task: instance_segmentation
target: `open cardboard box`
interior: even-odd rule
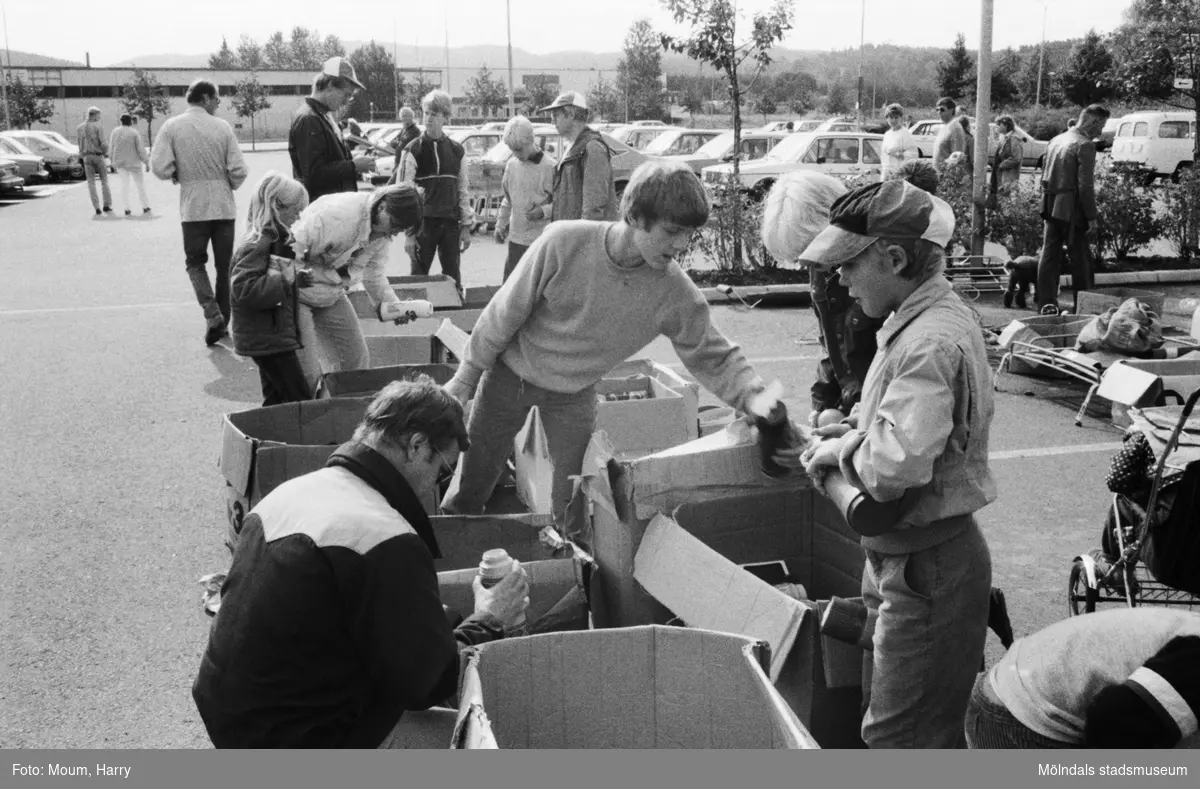
[[[597,396],[640,393],[646,396],[642,399],[599,401],[597,409],[595,429],[604,432],[619,455],[625,457],[639,456],[676,446],[695,438],[698,428],[698,421],[679,392],[651,377],[639,375],[620,379],[605,378],[595,384]]]
[[[480,309],[484,308],[501,288],[499,285],[490,285],[486,286],[478,285],[469,285],[464,287],[464,292],[462,302],[462,307],[468,309]]]
[[[552,515],[528,514],[480,516],[441,515],[433,516],[431,520],[442,558],[435,560],[435,565],[439,571],[477,569],[484,551],[500,547],[522,563],[575,557],[574,546],[555,531]],[[583,557],[587,562],[591,557]]]
[[[479,309],[457,309],[436,312],[432,317],[416,319],[407,323],[397,325],[392,321],[381,321],[373,313],[366,317],[359,316],[359,324],[364,336],[377,335],[433,335],[444,320],[448,320],[466,332],[471,332],[483,310]]]
[[[698,424],[700,386],[696,382],[687,380],[670,368],[649,359],[630,359],[620,364],[606,375],[605,379],[617,379],[640,375],[654,378],[660,383],[678,393],[683,398],[690,432],[688,440],[699,437]]]
[[[396,334],[364,334],[372,368],[402,365],[421,365],[439,362],[439,344],[432,332],[425,334],[404,335]]]
[[[406,275],[404,276],[391,276],[387,278],[394,291],[401,300],[428,300],[436,310],[461,309],[464,305],[455,283],[451,277],[444,275]],[[357,314],[360,319],[378,319],[374,303],[364,287],[360,283],[348,292],[348,297]]]
[[[1113,423],[1120,427],[1128,427],[1130,423],[1128,411],[1130,407],[1143,407],[1157,405],[1163,400],[1183,402],[1200,387],[1200,353],[1193,352],[1175,359],[1149,360],[1131,359],[1119,361],[1111,365],[1102,377],[1097,394],[1111,401]]]
[[[397,380],[412,380],[421,375],[429,375],[438,385],[445,385],[455,374],[455,367],[443,364],[415,364],[411,365],[397,365],[356,370],[347,370],[323,375],[318,384],[315,397],[321,399],[340,397],[372,397],[390,383]]]
[[[1099,368],[1103,366],[1106,355],[1083,354],[1073,351],[1081,330],[1096,316],[1089,314],[1032,316],[1012,321],[1001,333],[998,341],[1001,348],[1012,351],[1014,355],[1009,360],[1008,372],[1017,375],[1053,378],[1068,378],[1067,374],[1046,365],[1036,364],[1019,357],[1020,350],[1011,347],[1015,341],[1055,351],[1071,354],[1081,363]]]
[[[529,604],[526,614],[528,635],[589,629],[589,612],[587,590],[590,565],[583,559],[577,557],[524,562],[520,565],[526,572],[530,583]],[[474,609],[473,583],[478,571],[477,565],[459,570],[438,572],[439,593],[442,603],[465,617],[470,615]]]
[[[453,740],[455,748],[641,748],[819,748],[770,682],[763,668],[769,650],[762,642],[733,634],[660,626],[641,627],[546,634],[491,642],[469,650],[460,685],[460,707]]]
[[[779,691],[823,747],[860,747],[861,689],[855,681],[861,672],[861,650],[825,644],[819,633],[817,609],[832,596],[851,598],[860,594],[864,557],[857,537],[831,502],[816,493],[803,473],[773,480],[759,468],[758,448],[750,431],[726,430],[641,459],[619,462],[601,436],[593,437],[570,511],[571,538],[594,557],[598,567],[592,583],[592,610],[595,627],[616,627],[667,622],[677,615],[689,624],[704,622],[757,638],[774,637],[758,625],[794,618],[790,651],[785,637],[777,638],[781,652],[774,670]],[[782,560],[814,601],[801,616],[795,601],[732,565]],[[639,572],[637,558],[649,525],[659,516],[668,516],[690,540],[677,539],[667,561],[645,565]],[[748,615],[739,622],[721,618],[732,612],[754,612],[758,604],[771,612],[770,620]],[[756,600],[734,599],[733,579],[742,582]],[[680,601],[690,595],[687,607]]]

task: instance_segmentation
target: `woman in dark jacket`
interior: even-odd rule
[[[302,347],[296,317],[298,288],[307,283],[308,272],[296,267],[290,243],[290,228],[308,202],[307,192],[299,182],[272,171],[260,180],[251,199],[243,242],[234,254],[231,269],[232,334],[235,351],[254,360],[259,370],[265,406],[310,399],[311,389],[302,370],[296,351]]]

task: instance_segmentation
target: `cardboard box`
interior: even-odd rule
[[[455,374],[455,367],[442,364],[419,364],[415,365],[397,365],[359,370],[350,370],[324,374],[318,383],[315,398],[350,397],[372,397],[390,383],[397,380],[412,380],[421,375],[429,375],[438,385],[445,385]]]
[[[777,641],[787,657],[777,668],[778,690],[823,747],[860,747],[861,687],[829,685],[825,662],[844,663],[835,674],[857,674],[861,664],[861,651],[825,650],[814,610],[797,616],[795,602],[772,589],[765,593],[760,582],[735,565],[783,560],[817,605],[833,596],[849,598],[860,594],[864,558],[857,535],[850,530],[834,505],[815,492],[805,474],[773,479],[762,473],[752,432],[724,431],[639,460],[618,461],[600,439],[593,439],[570,513],[571,535],[598,563],[592,590],[593,621],[598,628],[669,622],[676,614],[689,623],[711,620],[712,626],[733,627],[719,609],[751,613],[760,602],[780,617],[798,616],[789,651],[782,635]],[[636,578],[638,553],[651,521],[666,514],[693,540],[678,540],[679,554],[663,553],[674,574],[653,573],[652,587],[680,610],[668,609]],[[723,578],[708,574],[718,569],[762,598],[759,602],[731,602],[732,589]],[[685,594],[694,598],[686,608],[676,595],[665,592],[679,581],[677,573],[689,578]],[[743,632],[753,636],[757,620],[748,617]]]
[[[410,276],[391,276],[387,278],[394,291],[401,300],[425,300],[431,302],[435,310],[450,309],[461,309],[464,304],[453,279],[445,275],[412,275]],[[374,302],[360,283],[347,293],[351,303],[360,319],[378,319]]]
[[[1077,295],[1077,313],[1081,315],[1087,314],[1094,315],[1101,314],[1109,309],[1118,307],[1128,299],[1135,298],[1148,305],[1157,315],[1162,316],[1164,307],[1165,298],[1162,292],[1125,287],[1112,287],[1081,291]]]
[[[451,745],[458,715],[457,710],[446,707],[434,707],[427,710],[417,711],[405,711],[397,725],[380,747],[390,749],[448,749]]]
[[[500,289],[501,286],[465,286],[464,291],[462,306],[467,309],[481,309],[485,307]]]
[[[524,563],[545,560],[568,558],[577,555],[573,545],[555,531],[552,516],[537,514],[489,515],[475,516],[439,515],[431,518],[435,535],[442,555],[435,563],[439,572],[477,567],[484,552],[496,548],[503,548],[514,558]]]
[[[699,437],[698,422],[700,385],[693,381],[689,381],[668,367],[648,359],[632,359],[622,363],[605,376],[606,379],[616,379],[639,375],[643,375],[656,379],[660,383],[678,393],[684,400],[690,433],[689,440]]]
[[[495,641],[469,650],[460,685],[461,702],[454,737],[454,748],[817,748],[816,743],[770,683],[762,667],[767,657],[764,643],[740,636],[694,629],[650,626],[621,629],[558,633]]]
[[[521,562],[530,582],[530,603],[526,613],[528,635],[589,629],[589,609],[587,597],[587,581],[590,574],[590,565],[578,558],[559,559]],[[473,581],[479,571],[477,566],[453,571],[438,572],[439,592],[442,602],[465,617],[474,611]]]
[[[240,532],[242,517],[268,493],[283,482],[321,468],[339,445],[350,439],[371,398],[350,398],[290,403],[226,414],[222,423],[222,447],[219,466],[224,479],[229,522],[234,534]]]
[[[1111,401],[1113,423],[1120,427],[1127,427],[1130,423],[1128,412],[1129,407],[1154,406],[1164,399],[1181,404],[1200,387],[1200,353],[1191,353],[1175,359],[1153,360],[1122,360],[1114,363],[1104,372],[1097,394]]]
[[[699,421],[691,414],[681,394],[656,380],[645,375],[619,379],[603,379],[595,385],[597,396],[642,393],[646,398],[598,402],[595,428],[606,435],[620,456],[625,457],[641,456],[685,443],[696,436]]]
[[[514,478],[517,496],[532,513],[553,514],[553,485],[554,467],[538,406],[533,406],[529,411],[525,424],[515,437],[513,446]]]
[[[1088,355],[1076,353],[1073,349],[1080,333],[1095,315],[1082,313],[1077,315],[1035,316],[1012,321],[1001,333],[999,340],[1000,347],[1011,351],[1013,343],[1018,342],[1066,353],[1075,354],[1082,363],[1088,363]],[[1045,365],[1035,364],[1020,358],[1018,348],[1009,361],[1008,372],[1018,375],[1058,378],[1068,378],[1067,374]]]
[[[366,342],[372,367],[383,367],[401,365],[423,365],[438,362],[438,345],[432,333],[417,335],[377,335],[365,334],[364,338]]]

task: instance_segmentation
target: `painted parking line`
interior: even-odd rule
[[[989,461],[1045,457],[1106,451],[1111,452],[1120,446],[1119,440],[1105,443],[1086,444],[999,451],[989,453]]]

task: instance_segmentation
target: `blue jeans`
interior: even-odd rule
[[[463,467],[459,491],[442,505],[447,513],[466,514],[481,514],[513,449],[513,440],[525,423],[531,406],[538,406],[554,468],[552,492],[555,519],[561,524],[572,493],[571,475],[579,475],[591,436],[594,431],[597,408],[595,389],[590,386],[576,393],[559,393],[549,391],[523,380],[498,360],[496,366],[483,375],[476,394],[468,428],[470,447],[462,458]]]
[[[314,390],[323,374],[370,367],[370,356],[358,317],[347,295],[343,292],[333,304],[327,307],[313,307],[300,300],[296,316],[302,347],[296,353],[310,392]]]
[[[230,266],[234,243],[235,220],[188,221],[181,222],[186,266],[197,300],[210,324],[228,323],[230,312]],[[208,259],[208,248],[211,243],[215,273],[215,294],[206,267]]]
[[[867,550],[862,585],[864,603],[878,614],[872,652],[864,656],[863,685],[866,710],[862,728],[863,739],[870,748],[965,748],[964,720],[973,685],[984,655],[992,571],[988,546],[973,517],[964,515],[965,526],[953,539],[912,554],[889,555]]]
[[[103,155],[83,155],[85,177],[88,187],[91,202],[95,210],[111,209],[112,203],[112,197],[108,177],[108,172]],[[96,178],[100,181],[103,201],[103,207],[98,198],[95,183]]]
[[[425,217],[417,242],[417,256],[411,263],[411,274],[416,275],[428,275],[435,255],[440,261],[443,274],[454,279],[458,288],[462,289],[460,265],[461,258],[460,245],[460,224],[458,220],[433,217]]]

